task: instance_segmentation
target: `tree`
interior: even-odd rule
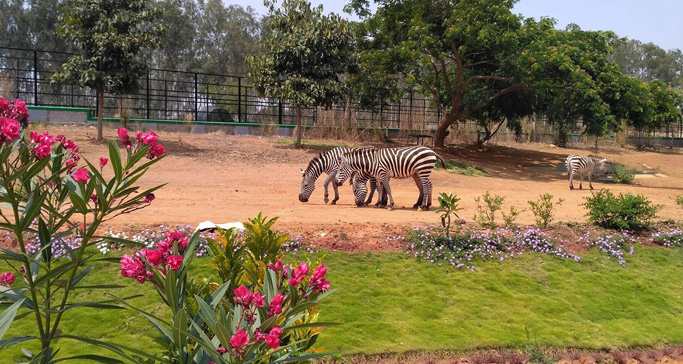
[[[267,22],[269,37],[265,39],[265,55],[247,57],[249,75],[258,93],[270,97],[277,97],[290,100],[296,109],[297,124],[296,137],[296,145],[301,146],[302,131],[301,116],[301,107],[314,106],[330,107],[344,95],[345,87],[339,77],[348,70],[354,59],[352,51],[351,35],[348,28],[348,22],[334,14],[322,16],[323,9],[321,5],[312,10],[310,3],[304,0],[284,0],[281,8],[275,9],[275,2],[268,2],[270,13]]]
[[[135,92],[138,87],[137,80],[145,75],[148,69],[148,64],[143,53],[159,45],[164,26],[156,22],[162,14],[161,8],[154,6],[150,0],[72,0],[69,7],[65,7],[64,12],[60,19],[62,24],[58,29],[58,33],[75,42],[82,50],[82,54],[72,56],[52,78],[52,82],[73,83],[97,90],[98,106],[98,130],[97,141],[102,140],[104,92],[122,93]]]
[[[578,103],[576,112],[583,114],[595,113],[599,122],[609,109],[597,92],[601,84],[599,70],[608,68],[610,49],[606,34],[601,32],[563,31],[554,28],[554,20],[545,17],[538,21],[521,18],[510,12],[515,0],[409,0],[398,2],[390,0],[374,0],[379,5],[376,13],[369,16],[367,0],[353,0],[347,9],[355,11],[364,21],[366,34],[361,59],[373,62],[388,59],[391,66],[386,71],[394,74],[396,80],[403,79],[422,93],[430,96],[443,117],[437,127],[434,141],[436,147],[443,147],[448,127],[458,121],[479,120],[492,114],[499,121],[511,116],[516,119],[533,111],[544,111],[549,105],[549,97],[539,97],[535,104],[521,107],[503,99],[516,92],[542,91],[549,95],[548,90],[575,90],[566,96],[566,102]]]

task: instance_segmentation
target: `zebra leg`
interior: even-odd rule
[[[383,181],[377,180],[377,188],[378,198],[376,204],[375,202],[375,207],[378,208],[383,207],[387,204],[385,203],[387,202],[383,201],[382,196],[387,193],[384,191],[385,185],[385,184],[381,182]]]
[[[591,173],[588,173],[589,186],[592,191],[594,189],[592,185],[592,171],[589,172]]]
[[[331,182],[333,187],[335,196],[331,203],[331,204],[335,205],[339,198],[338,191],[338,187],[336,183],[333,183],[336,177],[336,171],[332,171],[325,180],[324,185],[324,202],[327,203],[329,202],[328,186]]]
[[[575,172],[571,171],[573,172],[569,172],[569,186],[570,190],[573,190],[574,188],[573,183],[573,179],[575,175]]]
[[[581,173],[580,176],[580,185],[579,189],[582,189],[582,184],[584,177],[584,173]]]
[[[422,182],[418,176],[414,174],[412,177],[413,177],[415,183],[418,188],[419,192],[419,197],[417,201],[413,206],[414,210],[420,208],[423,204],[424,194]]]
[[[393,210],[394,202],[389,183],[389,179],[388,175],[384,174],[381,177],[381,182],[380,182],[383,187],[384,190],[386,190],[386,193],[389,200],[389,204],[388,206],[390,210]]]
[[[374,194],[377,189],[377,180],[373,177],[371,177],[370,180],[370,192],[369,196],[365,202],[365,206],[366,205],[370,204],[373,198]]]
[[[425,186],[423,187],[426,198],[426,204],[423,204],[423,208],[422,206],[423,211],[429,210],[432,202],[432,191],[433,187],[431,182],[427,179],[425,182]]]

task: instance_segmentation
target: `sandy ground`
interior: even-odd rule
[[[231,136],[223,133],[199,134],[160,132],[160,142],[166,146],[167,156],[157,164],[139,181],[144,188],[167,183],[156,195],[157,199],[146,209],[116,218],[107,224],[114,229],[132,230],[160,224],[195,224],[208,220],[218,223],[247,220],[261,212],[270,217],[279,216],[278,228],[313,239],[315,244],[342,250],[397,250],[386,242],[386,238],[413,226],[439,223],[435,211],[417,211],[410,208],[417,199],[418,191],[412,179],[391,181],[396,206],[393,211],[371,207],[355,207],[350,185],[340,186],[340,199],[336,205],[323,204],[323,177],[317,181],[316,188],[308,203],[298,202],[302,169],[315,154],[328,149],[321,147],[296,149],[278,137]],[[543,144],[520,144],[513,147],[491,146],[484,152],[465,147],[439,151],[443,158],[481,167],[489,173],[489,177],[469,177],[435,170],[432,175],[435,195],[440,192],[452,192],[462,199],[460,217],[471,222],[476,210],[475,198],[488,191],[505,197],[504,209],[514,206],[525,209],[528,200],[536,199],[541,193],[549,193],[566,201],[557,209],[556,221],[586,222],[586,209],[581,205],[590,194],[586,181],[583,190],[569,191],[566,174],[555,168],[570,154],[590,154],[591,150],[563,149]],[[655,203],[665,205],[659,215],[661,219],[680,219],[683,209],[675,204],[674,197],[683,192],[683,154],[677,151],[643,152],[629,149],[599,151],[605,158],[641,170],[655,170],[667,176],[637,179],[635,185],[620,185],[594,181],[594,188],[608,188],[615,193],[643,194]],[[95,143],[96,130],[92,127],[74,126],[50,126],[50,132],[65,134],[81,146],[82,155],[93,162],[107,153],[107,143]],[[527,209],[517,218],[519,224],[533,224],[533,214]],[[115,138],[115,130],[105,130],[105,138]]]

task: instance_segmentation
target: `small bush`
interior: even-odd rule
[[[549,223],[553,220],[553,207],[559,205],[564,201],[561,197],[556,203],[552,201],[554,197],[553,195],[547,193],[539,196],[538,200],[534,201],[527,201],[530,206],[531,210],[535,217],[536,224],[539,228],[543,228],[547,227]]]
[[[679,194],[681,195],[677,195],[675,199],[676,204],[680,207],[683,208],[683,194]]]
[[[520,213],[521,213],[526,209],[519,210],[518,211],[516,207],[512,206],[511,208],[510,206],[510,210],[509,214],[504,214],[506,213],[502,212],[503,219],[505,223],[505,226],[511,226],[515,223],[514,222]]]
[[[439,207],[436,211],[437,214],[441,214],[440,218],[442,225],[442,227],[445,231],[446,237],[450,239],[451,214],[458,218],[460,218],[457,214],[457,212],[463,209],[458,206],[459,198],[451,193],[445,194],[447,193],[443,192],[438,196]]]
[[[608,190],[604,189],[596,193],[591,197],[586,198],[587,202],[583,204],[589,211],[587,215],[591,223],[607,228],[634,230],[641,230],[647,228],[652,220],[664,205],[655,205],[643,195],[621,194],[617,197]]]
[[[497,195],[492,195],[487,191],[484,195],[480,197],[476,197],[475,200],[477,203],[477,212],[474,217],[474,220],[481,225],[492,228],[496,228],[495,217],[495,212],[501,209],[505,197]],[[480,205],[482,198],[485,206]]]
[[[629,168],[619,164],[616,164],[613,170],[613,182],[619,184],[628,184],[632,183],[635,177],[636,171],[635,169]]]

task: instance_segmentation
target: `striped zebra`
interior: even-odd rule
[[[592,185],[592,174],[594,169],[597,168],[603,173],[607,173],[606,159],[597,157],[587,157],[576,155],[569,155],[565,162],[569,179],[569,186],[570,190],[574,190],[573,179],[576,174],[580,172],[580,185],[579,189],[582,189],[582,183],[584,174],[588,175],[590,189],[594,189]]]
[[[315,182],[323,172],[329,174],[324,183],[324,202],[329,203],[328,185],[335,179],[338,166],[338,161],[341,154],[367,148],[356,148],[336,147],[313,158],[309,163],[306,170],[301,170],[303,175],[299,197],[300,202],[307,202],[312,193],[315,188]],[[331,203],[335,205],[339,198],[338,190],[338,186],[333,183],[333,187],[335,196]],[[371,200],[376,189],[376,180],[371,177],[371,191],[369,201]]]
[[[340,186],[355,171],[361,172],[354,186],[356,204],[361,203],[365,184],[360,182],[365,174],[375,177],[378,183],[377,191],[380,197],[385,189],[389,200],[389,209],[393,208],[394,202],[389,183],[390,178],[404,179],[412,177],[420,193],[417,203],[412,207],[427,210],[431,205],[432,183],[428,180],[438,158],[441,162],[445,169],[446,167],[444,160],[430,148],[419,146],[414,147],[373,149],[367,149],[350,152],[341,155],[335,182]],[[376,207],[384,207],[385,203],[378,200]]]

